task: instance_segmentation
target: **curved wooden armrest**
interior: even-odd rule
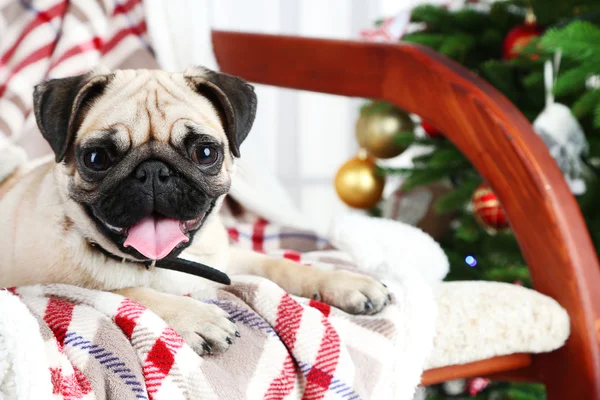
[[[528,354],[511,354],[513,355],[495,357],[488,359],[461,365],[442,367],[428,370],[424,372],[421,381],[421,385],[429,385],[457,379],[486,376],[490,376],[507,371],[514,371],[521,370],[532,365],[532,357]],[[536,381],[539,377],[535,376],[532,380]]]
[[[541,140],[533,131],[530,124],[510,102],[492,87],[461,66],[426,48],[407,44],[385,44],[213,31],[214,52],[222,70],[256,83],[341,95],[385,100],[432,122],[465,154],[497,194],[508,215],[513,229],[529,267],[537,290],[556,299],[569,313],[571,320],[571,335],[566,346],[555,352],[534,357],[533,361],[550,392],[558,393],[561,382],[568,382],[568,396],[554,398],[591,399],[600,397],[600,349],[598,342],[600,331],[600,270],[597,257],[580,211],[560,171]]]

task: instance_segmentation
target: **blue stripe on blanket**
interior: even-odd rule
[[[263,331],[271,336],[277,336],[277,334],[269,323],[264,320],[264,319],[254,312],[235,305],[226,301],[209,300],[204,303],[214,304],[218,306],[229,313],[231,318],[251,328],[254,328]]]
[[[145,48],[150,52],[152,56],[156,56],[154,50],[150,44],[140,35],[136,34],[134,34],[140,41]],[[128,27],[132,29],[135,25],[131,18],[130,17],[129,12],[127,12],[123,14],[128,23]],[[115,8],[116,6],[120,6],[124,5],[121,2],[117,1],[115,3]]]
[[[226,301],[209,300],[204,302],[216,305],[228,312],[235,321],[266,332],[272,336],[277,336],[277,334],[271,326],[265,320],[255,313],[242,308]],[[352,387],[338,378],[332,377],[328,390],[336,394],[341,398],[349,400],[359,400],[360,396],[352,389]],[[296,361],[299,367],[304,376],[308,376],[313,366],[307,363]]]
[[[350,400],[359,400],[360,396],[353,391],[352,387],[347,384],[339,379],[332,377],[328,390],[338,395],[342,398]],[[310,364],[299,361],[296,361],[303,375],[307,377],[313,367]]]
[[[136,396],[136,398],[148,400],[147,396],[143,394],[145,390],[143,386],[139,381],[135,380],[135,375],[133,375],[131,370],[125,366],[125,363],[121,362],[117,356],[101,347],[92,343],[76,333],[71,331],[66,334],[64,344],[66,346],[77,347],[82,350],[86,350],[91,355],[102,365],[107,369],[119,377],[125,384],[129,386],[131,390]]]
[[[31,0],[21,0],[19,1],[22,7],[35,14],[35,18],[38,18],[40,14],[46,11],[47,10],[38,10],[35,6],[34,8],[33,1]],[[59,38],[61,32],[60,27],[55,21],[51,21],[53,22],[49,24],[52,27],[55,32],[55,37],[54,42],[57,42]]]

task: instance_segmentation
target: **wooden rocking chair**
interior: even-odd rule
[[[541,382],[546,385],[549,400],[600,400],[600,266],[583,218],[577,204],[556,164],[526,118],[505,98],[491,86],[461,66],[427,48],[405,44],[385,44],[213,31],[213,47],[221,70],[259,84],[349,96],[386,100],[433,123],[462,151],[490,184],[504,206],[531,273],[536,290],[557,300],[570,316],[571,334],[565,346],[551,353],[534,355],[518,354],[497,357],[462,365],[448,366],[426,371],[421,380],[424,385],[437,383],[452,379],[487,375],[496,380],[525,380]]]

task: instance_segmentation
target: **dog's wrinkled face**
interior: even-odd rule
[[[60,172],[66,176],[67,193],[96,225],[95,236],[88,239],[99,243],[110,241],[118,250],[118,256],[128,255],[140,260],[155,260],[177,254],[186,247],[219,202],[229,190],[235,157],[239,156],[239,146],[250,130],[256,109],[256,98],[252,87],[240,79],[201,68],[194,68],[178,74],[146,70],[124,70],[106,74],[95,72],[76,77],[48,81],[37,86],[34,95],[34,108],[39,127],[55,153]]]

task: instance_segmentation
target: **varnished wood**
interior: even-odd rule
[[[507,371],[518,370],[530,366],[532,362],[532,357],[528,354],[515,354],[511,355],[495,357],[484,360],[461,365],[450,366],[432,369],[424,372],[422,376],[421,385],[430,385],[461,378],[480,377]]]
[[[387,100],[432,122],[463,152],[492,187],[506,210],[513,229],[529,267],[537,290],[555,299],[568,311],[571,321],[571,335],[566,345],[558,351],[533,357],[534,366],[547,387],[549,400],[580,399],[600,399],[600,270],[597,257],[580,211],[559,170],[543,143],[517,108],[491,86],[461,66],[426,48],[407,44],[368,43],[214,31],[213,44],[215,55],[222,70],[256,83],[348,96]]]

